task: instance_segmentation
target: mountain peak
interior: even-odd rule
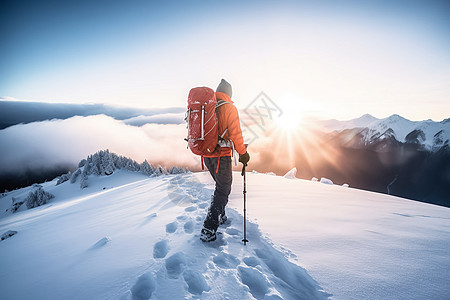
[[[385,119],[393,122],[404,121],[402,120],[410,121],[397,114],[394,114]]]
[[[355,121],[358,120],[360,121],[369,123],[374,121],[379,120],[379,119],[375,117],[370,114],[367,113],[365,114],[360,117],[356,119],[355,120]]]

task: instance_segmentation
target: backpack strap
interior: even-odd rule
[[[228,103],[230,102],[225,101],[221,99],[217,101],[216,106],[216,111],[217,109],[218,108],[223,105]]]
[[[234,156],[234,161],[236,166],[237,164],[236,159],[236,155],[233,153],[235,152],[234,145],[233,141],[229,140],[225,140],[225,138],[224,137],[228,130],[228,128],[226,128],[222,134],[219,134],[219,139],[218,144],[222,146],[223,147],[230,147],[232,150],[232,156]],[[231,103],[221,99],[217,101],[216,108],[216,112],[219,107],[226,104],[231,104]],[[218,164],[216,169],[216,173],[218,173],[220,163],[220,159],[221,157],[219,155],[218,160]],[[223,146],[221,145],[222,143],[223,145]]]

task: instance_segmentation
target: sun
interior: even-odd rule
[[[302,123],[302,114],[296,110],[292,109],[293,110],[289,110],[283,111],[283,112],[275,121],[276,125],[281,129],[287,131],[294,131],[300,128]]]
[[[305,106],[303,101],[302,101],[296,96],[291,93],[279,98],[278,104],[283,112],[275,119],[275,123],[279,129],[286,131],[295,131],[300,128],[304,120]]]
[[[306,99],[291,91],[292,92],[286,92],[277,99],[277,105],[281,108],[282,112],[274,121],[275,125],[281,130],[287,132],[294,132],[299,130],[305,127],[307,127],[313,115],[319,113],[319,108],[317,104],[313,101]]]

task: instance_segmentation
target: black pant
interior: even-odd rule
[[[213,230],[217,230],[219,224],[219,220],[220,216],[225,214],[225,207],[228,202],[228,197],[231,191],[232,177],[232,170],[231,157],[227,156],[222,157],[215,157],[209,158],[205,157],[204,162],[210,173],[216,183],[213,198],[208,213],[204,222],[204,227]],[[218,163],[219,165],[218,172],[216,173]]]

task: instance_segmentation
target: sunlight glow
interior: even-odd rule
[[[283,112],[275,121],[275,123],[281,130],[288,131],[296,131],[302,127],[306,121],[308,115],[318,110],[314,103],[302,99],[294,93],[291,92],[283,94],[278,100],[277,98],[277,103],[281,108]]]
[[[277,126],[281,127],[281,129],[288,131],[297,130],[300,126],[302,122],[302,118],[301,114],[297,112],[292,110],[289,110],[284,112],[281,116],[276,119],[276,122]]]

